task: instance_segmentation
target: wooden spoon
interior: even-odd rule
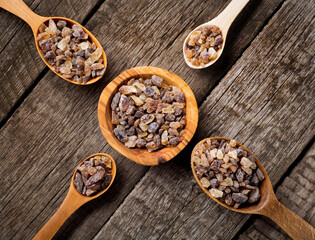
[[[103,153],[97,153],[90,156],[83,161],[78,166],[82,165],[85,161],[95,156],[105,156],[111,159],[112,165],[112,179],[110,183],[107,188],[101,191],[94,195],[90,196],[83,195],[78,192],[74,184],[74,179],[77,169],[75,171],[72,178],[69,190],[66,197],[61,205],[57,211],[50,219],[35,236],[33,239],[43,240],[44,239],[51,239],[67,219],[80,207],[84,204],[100,196],[106,192],[112,184],[116,175],[116,165],[114,159],[110,155]]]
[[[101,130],[105,138],[110,145],[124,156],[137,163],[149,166],[155,165],[169,161],[174,157],[186,146],[193,136],[196,130],[198,122],[198,109],[195,97],[189,86],[179,77],[173,73],[159,68],[147,66],[138,67],[127,70],[118,76],[108,84],[101,94],[98,106],[98,117]],[[128,148],[116,138],[113,132],[114,127],[111,121],[111,102],[114,95],[118,90],[121,85],[126,84],[129,79],[134,78],[141,78],[146,79],[152,77],[153,74],[161,77],[165,80],[167,84],[175,86],[181,89],[185,95],[186,99],[186,125],[182,136],[178,145],[174,147],[165,147],[157,151],[151,152],[144,148]]]
[[[274,193],[273,188],[268,175],[262,164],[260,162],[255,155],[254,155],[245,147],[241,144],[237,142],[237,146],[241,146],[246,151],[253,155],[259,168],[263,173],[265,177],[260,187],[261,197],[258,203],[247,206],[241,207],[237,209],[230,206],[213,197],[207,189],[203,187],[201,183],[198,178],[194,169],[194,163],[192,160],[192,158],[199,146],[209,139],[212,140],[223,140],[230,141],[231,139],[220,137],[213,137],[211,138],[207,138],[199,142],[195,147],[192,152],[191,158],[191,166],[193,174],[197,182],[204,192],[216,202],[230,210],[242,213],[253,214],[259,214],[268,217],[278,224],[291,238],[296,239],[315,239],[315,229],[304,220],[300,217],[287,208],[278,201]]]
[[[250,0],[232,0],[228,6],[215,18],[210,21],[203,24],[197,27],[191,32],[189,33],[184,42],[183,47],[183,53],[186,64],[190,67],[194,69],[201,69],[206,68],[210,66],[216,62],[221,55],[223,51],[225,44],[228,31],[230,27],[234,20],[241,11],[249,1]],[[208,26],[211,25],[215,25],[221,29],[222,33],[223,41],[222,48],[217,51],[217,57],[208,63],[203,66],[195,66],[186,58],[185,53],[186,44],[188,41],[190,34],[204,26]]]
[[[57,75],[65,80],[74,84],[81,85],[86,85],[94,83],[100,79],[104,74],[88,81],[87,83],[82,83],[71,80],[64,77],[60,74],[53,70],[52,66],[46,61],[42,55],[36,38],[39,32],[39,28],[41,24],[46,22],[50,19],[55,20],[63,20],[67,22],[71,26],[75,24],[81,26],[84,31],[88,34],[91,41],[95,43],[97,47],[101,47],[103,52],[102,54],[104,67],[106,71],[107,61],[106,55],[101,45],[91,32],[90,32],[80,24],[70,19],[62,17],[44,17],[40,16],[35,13],[21,0],[0,0],[0,7],[12,13],[25,21],[32,29],[35,41],[36,47],[42,59],[49,68]]]

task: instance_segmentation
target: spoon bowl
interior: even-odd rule
[[[98,156],[103,156],[107,157],[111,160],[112,166],[111,172],[112,178],[110,184],[104,189],[93,195],[89,196],[84,195],[78,192],[74,184],[74,180],[77,169],[75,170],[71,180],[69,190],[66,197],[58,210],[42,228],[36,235],[33,239],[51,239],[67,219],[80,207],[84,204],[104,194],[109,188],[112,184],[116,175],[116,165],[114,159],[110,155],[103,153],[97,153],[88,157],[77,166],[78,167],[82,165],[85,161],[93,157]]]
[[[259,187],[261,195],[260,200],[256,203],[249,205],[242,206],[236,209],[222,202],[218,199],[212,196],[208,190],[203,187],[195,172],[194,167],[193,157],[195,153],[199,146],[209,139],[212,140],[224,140],[228,141],[232,140],[227,138],[221,137],[212,137],[204,139],[197,144],[194,148],[191,155],[191,166],[193,174],[198,184],[201,188],[208,196],[221,205],[227,209],[241,213],[252,214],[258,214],[263,215],[270,218],[274,221],[285,231],[294,239],[314,239],[315,235],[315,231],[314,228],[301,218],[283,205],[278,201],[274,193],[272,185],[269,177],[266,171],[261,163],[256,156],[249,151],[246,147],[241,144],[237,142],[237,146],[241,147],[246,151],[253,155],[256,161],[257,166],[262,172],[265,178],[261,183]]]
[[[247,205],[240,208],[234,208],[232,207],[212,196],[208,190],[202,186],[201,182],[200,182],[194,169],[194,163],[192,159],[196,151],[200,145],[201,145],[209,139],[212,140],[223,140],[230,141],[231,139],[220,137],[215,137],[211,138],[207,138],[199,142],[195,147],[192,152],[191,159],[191,166],[193,174],[198,184],[206,194],[210,197],[215,201],[228,209],[242,213],[248,213],[252,214],[255,213],[260,210],[267,204],[268,200],[270,197],[270,192],[273,192],[273,188],[271,182],[267,173],[263,166],[257,158],[244,146],[238,143],[236,145],[245,148],[243,149],[253,155],[256,161],[257,166],[261,170],[265,177],[265,179],[261,182],[260,187],[261,197],[258,203],[250,205]]]
[[[106,72],[107,62],[107,58],[105,53],[101,45],[94,35],[79,23],[73,20],[67,18],[61,17],[44,17],[40,16],[35,13],[21,0],[2,0],[0,3],[0,7],[12,13],[25,21],[31,28],[33,32],[36,47],[38,52],[42,59],[49,68],[57,75],[65,80],[74,84],[81,85],[88,85],[96,82],[103,77],[105,73],[84,83],[77,82],[70,79],[64,78],[61,74],[56,72],[53,68],[44,58],[40,50],[38,42],[36,39],[39,33],[39,27],[44,23],[48,22],[50,19],[55,20],[63,20],[67,22],[71,26],[75,24],[81,26],[84,31],[88,34],[90,42],[95,43],[96,47],[101,47],[102,51],[103,64]]]
[[[183,44],[183,51],[184,59],[186,63],[190,68],[197,69],[201,69],[209,67],[217,61],[221,55],[225,46],[226,39],[228,32],[229,29],[234,20],[241,11],[246,5],[249,1],[250,0],[232,0],[228,6],[216,17],[210,21],[196,27],[193,31],[189,33],[185,40]],[[214,25],[220,28],[220,29],[222,33],[223,42],[222,44],[222,48],[218,49],[216,58],[207,63],[202,66],[194,66],[188,59],[185,55],[186,44],[192,32],[193,32],[200,29],[200,28],[204,26],[208,26],[210,25]]]
[[[205,23],[196,27],[193,31],[189,33],[184,42],[183,47],[183,53],[185,61],[188,66],[193,69],[201,69],[206,68],[210,66],[216,62],[220,57],[222,53],[225,46],[226,39],[228,31],[228,29],[221,28],[225,26],[219,26],[223,24],[219,22],[215,19],[212,20],[212,21]],[[209,25],[214,25],[220,28],[222,35],[223,40],[222,47],[216,51],[217,55],[216,58],[210,61],[202,66],[196,66],[191,63],[188,59],[185,54],[186,44],[188,41],[191,34],[196,31],[201,29],[201,27],[206,26],[211,26]]]
[[[167,162],[177,155],[188,143],[192,138],[196,130],[198,122],[198,109],[195,97],[189,86],[179,77],[173,73],[160,68],[147,66],[143,66],[130,69],[123,72],[107,85],[101,94],[98,106],[98,117],[101,130],[105,138],[110,145],[124,156],[137,163],[149,166],[156,165]],[[152,77],[152,75],[156,75],[162,77],[167,84],[175,86],[182,90],[186,99],[186,125],[180,141],[177,146],[171,147],[165,147],[159,150],[151,152],[143,148],[129,148],[117,139],[113,132],[114,127],[111,120],[111,102],[113,97],[118,90],[118,88],[132,78],[144,78],[144,79]]]
[[[96,198],[105,193],[109,188],[112,184],[116,175],[116,165],[114,160],[109,154],[103,153],[97,153],[88,157],[83,161],[79,164],[75,170],[73,175],[71,181],[69,192],[71,191],[72,192],[82,200],[83,204]],[[111,160],[112,166],[111,172],[112,178],[110,184],[104,189],[93,195],[89,196],[79,193],[75,187],[74,182],[75,174],[76,174],[78,170],[77,168],[82,165],[85,161],[96,156],[103,156],[107,157]]]

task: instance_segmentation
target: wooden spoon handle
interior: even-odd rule
[[[216,22],[220,22],[220,26],[224,26],[228,29],[225,30],[227,31],[234,20],[241,11],[246,5],[249,1],[250,0],[232,0],[228,6],[215,18]]]
[[[61,205],[57,211],[41,229],[35,236],[32,240],[41,240],[52,239],[55,234],[67,219],[81,206],[86,202],[80,201],[79,201],[75,198],[73,196],[70,191],[69,191],[66,197]]]
[[[296,214],[287,208],[276,199],[275,199],[263,210],[262,214],[268,217],[278,224],[290,237],[296,240],[297,239],[307,239],[312,240],[310,239],[315,239],[315,231],[314,227],[313,227],[300,217]]]
[[[37,33],[38,28],[40,24],[44,22],[46,18],[38,15],[31,10],[22,0],[1,0],[0,3],[0,7],[8,11],[22,19],[27,23],[29,24],[32,29],[34,34],[36,35]]]

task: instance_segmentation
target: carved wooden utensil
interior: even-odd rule
[[[259,214],[268,217],[278,224],[288,235],[294,239],[315,239],[315,229],[304,220],[280,203],[275,196],[271,182],[267,173],[263,166],[257,158],[257,157],[250,152],[246,147],[239,143],[236,145],[243,147],[245,151],[246,151],[253,155],[259,168],[263,173],[265,178],[262,182],[260,186],[261,197],[258,203],[247,206],[241,207],[237,209],[230,206],[220,201],[216,198],[212,196],[208,190],[204,188],[198,178],[194,169],[194,163],[192,159],[198,146],[202,144],[209,139],[212,140],[223,140],[230,141],[231,139],[220,137],[213,137],[211,138],[207,138],[199,142],[195,147],[192,152],[191,159],[191,166],[193,174],[197,182],[204,192],[215,201],[221,205],[233,211],[250,214]]]
[[[116,165],[114,159],[110,155],[103,153],[97,153],[90,156],[83,161],[78,166],[82,165],[84,162],[92,157],[99,156],[105,156],[111,159],[112,167],[112,178],[110,183],[108,187],[94,195],[89,196],[83,195],[78,192],[74,184],[74,180],[77,169],[75,171],[72,178],[69,190],[66,197],[58,210],[42,228],[35,236],[33,239],[43,240],[44,239],[51,239],[67,219],[80,207],[84,204],[100,196],[106,192],[112,184],[116,175]]]
[[[221,55],[223,51],[225,44],[228,31],[234,20],[241,11],[246,5],[249,1],[250,0],[232,0],[228,6],[216,17],[210,21],[196,27],[193,31],[189,33],[184,42],[183,47],[183,53],[186,64],[190,67],[194,69],[201,69],[209,67],[217,61]],[[195,66],[186,58],[185,53],[186,44],[191,33],[199,29],[204,26],[208,26],[211,25],[215,25],[219,27],[221,29],[222,33],[223,41],[222,48],[217,51],[217,57],[208,63],[203,66]]]
[[[40,16],[35,13],[21,0],[0,0],[0,7],[12,13],[25,21],[32,29],[35,41],[36,47],[42,59],[49,68],[57,75],[65,80],[74,84],[81,85],[86,85],[94,83],[100,79],[104,74],[88,81],[87,83],[82,83],[71,80],[64,77],[60,74],[53,70],[52,66],[46,61],[42,55],[36,38],[39,32],[39,28],[41,24],[49,21],[50,19],[55,20],[63,20],[72,26],[72,25],[76,24],[81,26],[83,30],[87,33],[91,41],[95,43],[97,47],[101,47],[103,52],[102,54],[103,62],[106,71],[107,61],[106,55],[101,45],[91,32],[90,32],[80,24],[70,19],[62,17],[44,17]]]
[[[98,117],[101,130],[108,143],[115,149],[123,155],[133,161],[140,164],[150,166],[155,165],[169,161],[174,157],[186,146],[193,136],[196,130],[198,122],[198,109],[195,97],[189,86],[178,76],[168,71],[159,68],[147,66],[138,67],[127,70],[118,76],[106,86],[101,95],[98,106]],[[165,80],[167,84],[175,86],[182,90],[186,99],[186,125],[182,136],[178,145],[174,147],[165,147],[159,150],[152,152],[148,152],[147,149],[133,148],[128,148],[116,138],[113,132],[114,127],[111,121],[111,101],[114,95],[118,90],[118,88],[132,78],[142,78],[144,79],[152,77],[153,74],[161,77]]]

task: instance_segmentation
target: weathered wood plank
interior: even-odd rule
[[[96,108],[99,95],[107,82],[123,70],[134,66],[151,64],[171,70],[189,82],[194,91],[199,102],[204,98],[211,88],[224,74],[255,36],[266,20],[281,1],[261,1],[258,6],[250,5],[232,27],[226,54],[221,57],[229,61],[219,63],[210,70],[194,71],[188,68],[183,61],[181,49],[183,39],[190,30],[184,26],[197,25],[215,16],[228,2],[216,1],[212,5],[205,2],[185,1],[177,5],[172,1],[142,3],[144,2],[140,1],[106,1],[87,25],[105,47],[109,62],[109,67],[104,80],[88,87],[74,86],[63,81],[50,72],[39,83],[3,128],[0,134],[1,158],[7,160],[1,162],[0,173],[5,177],[0,196],[1,208],[1,225],[5,229],[1,233],[3,238],[31,238],[56,210],[65,196],[73,169],[83,158],[93,153],[103,151],[110,153],[117,161],[117,178],[107,195],[83,207],[68,220],[56,238],[70,238],[76,239],[85,238],[92,238],[123,201],[125,197],[149,168],[137,165],[120,156],[107,145],[98,127]],[[209,75],[215,68],[217,74]],[[251,16],[252,20],[246,20],[245,16]],[[210,82],[205,87],[206,80]],[[173,61],[176,65],[168,64]],[[174,61],[171,56],[179,61]]]
[[[287,207],[303,218],[313,226],[315,226],[315,195],[314,190],[315,182],[315,178],[314,174],[315,170],[315,145],[314,143],[301,161],[285,179],[283,183],[279,187],[276,192],[278,199]],[[263,217],[257,217],[251,226],[237,238],[242,239],[246,238],[251,239],[276,239],[274,240],[290,239],[289,236],[270,220]]]
[[[315,134],[315,104],[314,57],[311,52],[314,47],[314,34],[312,27],[314,20],[313,5],[306,1],[297,2],[288,0],[239,60],[206,100],[200,108],[200,123],[195,140],[200,140],[207,136],[219,136],[235,138],[251,149],[264,165],[271,178],[273,184],[277,183],[284,173]],[[198,189],[198,185],[194,183],[189,164],[189,155],[192,145],[169,165],[151,168],[136,186],[116,212],[95,237],[95,239],[109,238],[122,239],[126,238],[141,239],[229,239],[237,233],[244,222],[248,219],[249,215],[238,214],[223,208],[214,202]]]
[[[2,9],[0,11],[0,28],[1,32],[0,47],[0,72],[2,73],[0,77],[0,122],[4,119],[13,106],[24,93],[34,82],[36,78],[46,65],[44,63],[41,59],[36,49],[32,32],[29,26],[20,19]],[[30,8],[40,15],[45,16],[62,16],[70,18],[80,22],[84,19],[91,10],[100,0],[95,0],[83,2],[74,0],[67,1],[61,0],[54,1],[46,0],[44,1],[36,0],[34,1],[26,1],[26,3],[31,3]]]
[[[18,30],[23,26],[20,19],[16,17],[13,17],[12,14],[0,8],[0,17],[1,15],[0,22],[0,33],[1,31],[0,40],[0,53],[3,49]],[[30,0],[26,0],[25,3],[34,11],[38,5],[38,1]]]

